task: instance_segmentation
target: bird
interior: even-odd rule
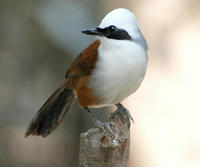
[[[109,12],[102,20],[99,26],[95,28],[82,31],[85,35],[92,35],[96,37],[95,41],[86,47],[72,63],[67,70],[64,81],[49,98],[34,116],[28,128],[25,133],[25,137],[32,135],[45,137],[55,130],[62,121],[65,115],[69,110],[76,99],[80,107],[87,110],[94,119],[94,115],[90,112],[90,108],[97,108],[114,105],[123,110],[124,108],[121,102],[135,92],[142,82],[146,72],[148,61],[147,52],[148,48],[147,43],[139,27],[134,13],[127,9],[122,8],[118,8]]]

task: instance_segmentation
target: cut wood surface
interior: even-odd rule
[[[80,137],[80,142],[79,163],[79,167],[125,167],[127,163],[129,158],[130,142],[130,122],[129,117],[124,114],[117,109],[116,111],[112,113],[109,119],[109,126],[112,130],[113,134],[112,134],[108,131],[104,131],[98,128],[94,128],[90,129],[86,132],[81,134]]]

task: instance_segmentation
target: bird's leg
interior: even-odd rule
[[[132,120],[133,124],[134,122],[134,121],[129,111],[120,103],[116,104],[117,107],[117,111],[115,112],[119,112],[125,117],[123,118],[128,118]]]
[[[95,125],[96,127],[97,125],[97,128],[101,129],[104,133],[108,132],[110,134],[113,136],[114,136],[114,132],[113,132],[111,127],[117,125],[113,122],[103,122],[98,119],[93,115],[95,114],[91,114],[93,113],[86,107],[83,109],[87,110],[87,111],[92,118]]]
[[[92,117],[93,121],[97,121],[97,120],[94,114],[90,111],[88,107],[84,107],[84,109],[88,112],[91,117]]]

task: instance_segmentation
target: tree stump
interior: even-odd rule
[[[98,128],[94,128],[90,129],[86,132],[81,134],[80,137],[80,141],[79,162],[79,167],[125,167],[127,163],[129,158],[130,142],[130,122],[129,117],[125,115],[117,109],[116,111],[112,113],[109,119],[109,126],[114,134],[112,134],[106,131],[106,132]]]

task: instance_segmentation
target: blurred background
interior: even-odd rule
[[[194,0],[100,0],[0,0],[0,167],[30,166],[47,167],[78,167],[79,134],[92,127],[91,120],[86,112],[80,110],[76,103],[72,108],[59,128],[47,138],[35,137],[24,138],[24,133],[34,114],[59,84],[63,81],[67,67],[72,61],[94,38],[81,34],[81,30],[97,26],[102,18],[111,10],[120,7],[128,8],[136,14],[140,26],[149,46],[149,64],[147,73],[143,83],[136,93],[122,103],[132,112],[135,122],[131,127],[131,152],[128,167],[200,167],[200,79],[199,75],[200,71],[200,0]],[[113,108],[95,109],[96,116],[103,120],[107,119],[108,114]]]

